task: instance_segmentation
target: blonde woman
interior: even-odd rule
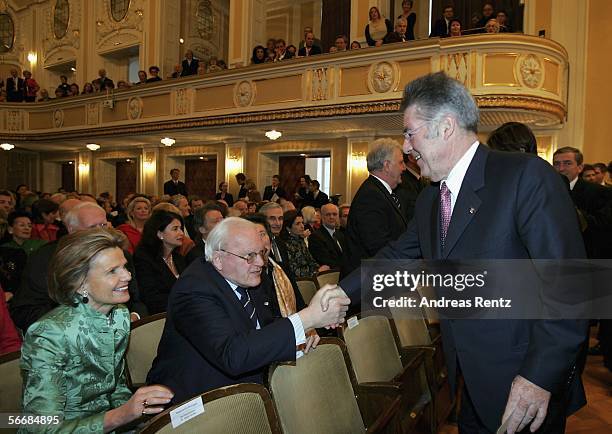
[[[141,239],[144,226],[151,214],[151,205],[149,200],[143,196],[135,196],[129,203],[127,209],[128,223],[123,224],[118,226],[117,229],[123,232],[126,236],[129,242],[128,250],[130,254],[133,254]]]
[[[375,46],[379,47],[383,44],[383,40],[386,35],[394,31],[391,21],[383,17],[380,13],[379,9],[375,6],[372,6],[369,11],[369,18],[370,20],[368,25],[366,25],[365,32],[367,42],[369,46]]]

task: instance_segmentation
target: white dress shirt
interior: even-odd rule
[[[464,178],[466,173],[478,147],[479,143],[477,140],[470,147],[451,170],[447,178],[442,180],[440,187],[444,181],[445,182],[451,194],[451,216]]]
[[[387,182],[375,175],[371,174],[371,176],[372,176],[379,180],[387,190],[389,194],[392,194],[392,190],[390,186]]]

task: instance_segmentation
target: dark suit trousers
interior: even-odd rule
[[[477,414],[472,401],[465,385],[463,385],[461,395],[461,406],[458,421],[459,434],[494,434],[496,431],[491,431],[484,426]],[[557,399],[553,397],[550,402],[546,418],[542,426],[535,434],[561,434],[565,432],[566,418],[566,405],[565,400]],[[530,433],[529,424],[519,433]]]

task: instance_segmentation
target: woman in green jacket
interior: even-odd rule
[[[124,305],[129,299],[128,286],[131,276],[125,267],[126,261],[121,247],[125,241],[125,236],[116,230],[95,228],[62,237],[50,266],[49,295],[61,305],[29,327],[22,349],[21,369],[24,381],[23,412],[37,416],[59,416],[59,421],[44,426],[22,425],[21,432],[108,432],[137,420],[144,414],[155,414],[163,410],[163,405],[169,403],[173,395],[166,387],[157,385],[142,387],[132,394],[126,384],[124,354],[127,347],[130,330],[130,313]]]

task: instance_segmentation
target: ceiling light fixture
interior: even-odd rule
[[[92,151],[96,151],[96,150],[100,149],[100,145],[93,143],[91,143],[86,145],[87,148]]]
[[[265,131],[265,136],[271,140],[276,140],[282,136],[282,133],[276,130]]]
[[[6,151],[8,151],[12,150],[15,146],[12,144],[6,143],[2,143],[1,145],[0,143],[0,148],[1,148]]]
[[[179,42],[180,44],[184,44],[184,40],[181,36],[181,38],[179,38]]]
[[[166,146],[171,146],[176,143],[176,140],[168,137],[164,137],[164,138],[160,140],[162,144],[163,144]]]

